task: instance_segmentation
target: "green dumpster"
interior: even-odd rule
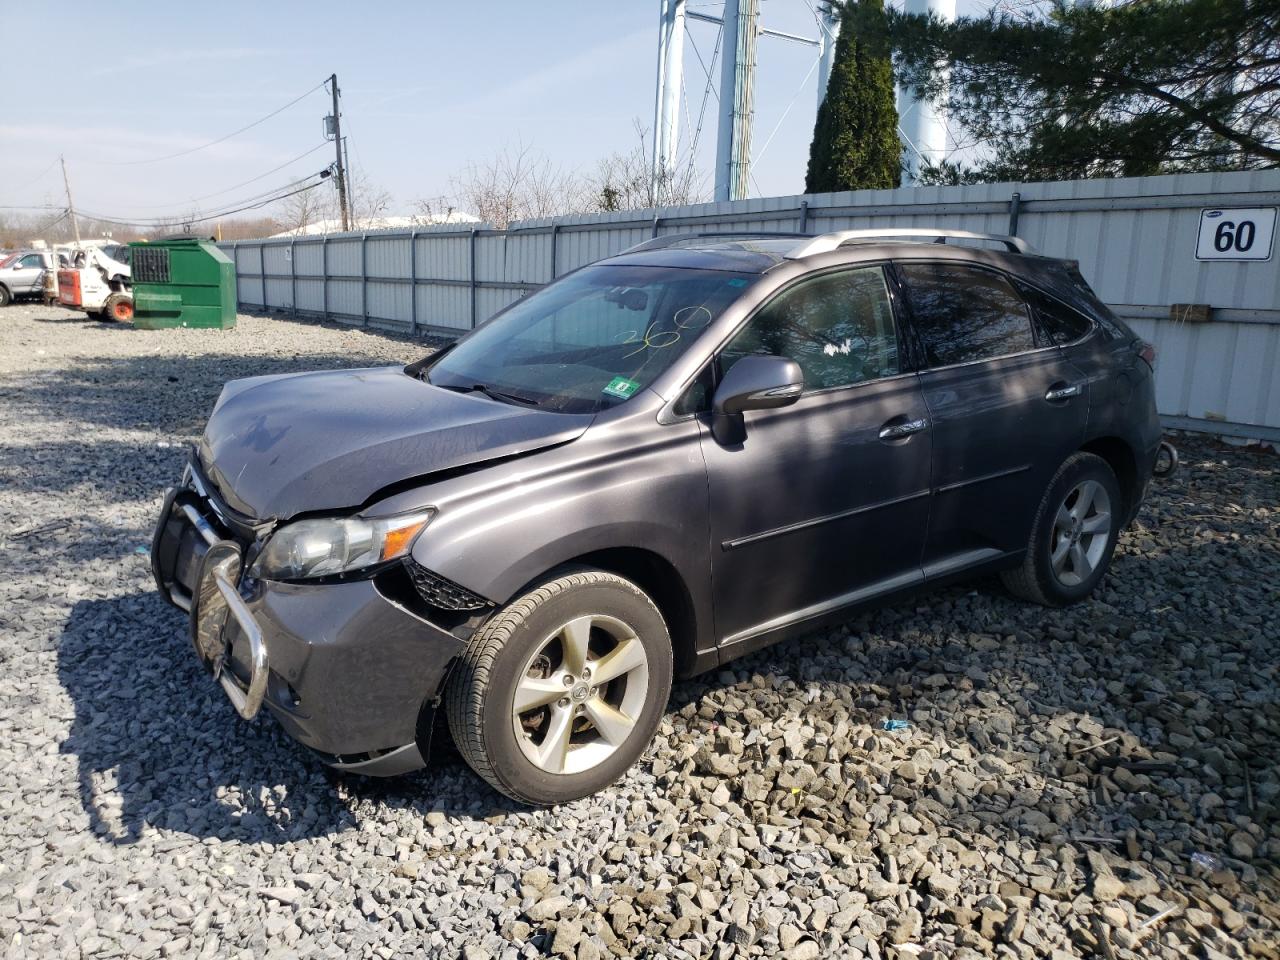
[[[134,326],[143,330],[176,327],[229,328],[235,326],[237,301],[235,266],[209,238],[174,237],[152,242],[136,242],[130,244],[134,308]]]

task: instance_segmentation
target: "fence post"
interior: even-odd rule
[[[807,200],[802,200],[800,204],[800,219],[799,232],[803,234],[807,233],[808,227],[808,220],[809,204]]]
[[[329,273],[329,264],[327,250],[329,239],[327,234],[322,237],[322,305],[323,317],[327,322],[329,319],[328,293]]]
[[[469,239],[469,281],[470,303],[470,328],[474,329],[477,324],[477,301],[476,251],[477,228],[471,227]]]
[[[410,288],[411,294],[410,329],[411,334],[416,336],[417,330],[417,273],[416,252],[417,230],[411,230],[410,236],[411,284]]]
[[[1020,192],[1013,192],[1010,198],[1008,206],[1009,212],[1008,235],[1016,237],[1018,234],[1020,203],[1021,199]]]
[[[551,231],[551,252],[550,259],[551,263],[550,280],[553,281],[557,278],[557,241],[560,225],[558,222],[552,224]]]
[[[233,241],[233,260],[235,264],[237,277],[236,290],[236,307],[238,312],[241,302],[240,294],[239,271],[239,266],[238,251],[239,241]]]
[[[659,224],[661,219],[660,215],[656,214],[653,218],[651,230],[651,238],[656,237],[658,234]]]
[[[268,312],[267,293],[267,284],[265,268],[265,255],[264,253],[265,243],[260,240],[258,245],[260,269],[260,278],[262,298],[262,305],[264,314]]]
[[[291,239],[290,248],[291,309],[293,318],[297,318],[296,248],[296,237]]]
[[[367,300],[368,277],[367,272],[367,233],[363,233],[361,237],[361,305],[362,325],[367,327],[369,318]]]

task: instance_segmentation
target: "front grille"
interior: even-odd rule
[[[405,566],[410,575],[418,594],[427,604],[440,609],[454,611],[477,610],[490,605],[487,600],[444,578],[428,570],[411,559],[404,560]]]

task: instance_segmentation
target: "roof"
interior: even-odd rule
[[[656,237],[632,247],[613,258],[612,262],[690,267],[760,273],[787,261],[796,261],[855,245],[921,246],[927,240],[929,246],[946,245],[949,253],[961,249],[977,252],[972,246],[952,245],[947,241],[998,243],[1006,256],[1024,257],[1036,256],[1026,242],[1016,237],[939,228],[880,228],[841,231],[818,235],[786,233],[683,233]]]

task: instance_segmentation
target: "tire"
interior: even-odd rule
[[[132,298],[122,294],[112,294],[106,299],[101,315],[104,320],[119,322],[131,322],[134,316],[134,308]]]
[[[1007,589],[1017,597],[1049,607],[1065,606],[1088,598],[1108,570],[1124,514],[1123,496],[1114,472],[1104,459],[1092,454],[1079,452],[1068,458],[1055,474],[1037,510],[1022,566],[1000,574]]]
[[[672,647],[668,628],[653,601],[633,583],[614,574],[588,569],[563,570],[516,599],[487,623],[455,664],[445,689],[445,708],[452,737],[467,764],[497,791],[529,805],[554,805],[593,794],[618,779],[642,754],[650,742],[667,703],[672,677]],[[596,669],[612,674],[606,684],[591,686]],[[530,706],[516,713],[516,689]]]
[[[0,285],[0,307],[8,306],[12,301],[12,296],[7,287]]]

